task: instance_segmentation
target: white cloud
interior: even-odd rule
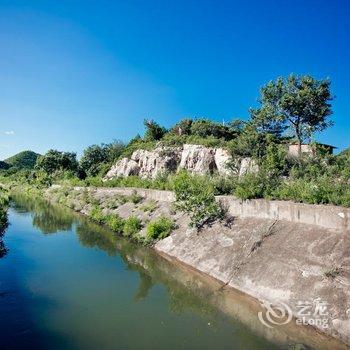
[[[5,131],[5,134],[8,135],[13,135],[16,133],[12,130],[8,131]]]

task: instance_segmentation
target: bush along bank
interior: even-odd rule
[[[177,227],[176,221],[182,214],[170,203],[162,203],[161,205],[156,201],[142,197],[135,190],[129,195],[121,195],[113,193],[113,191],[103,190],[103,193],[97,189],[93,188],[82,188],[62,186],[49,188],[45,193],[45,197],[52,202],[67,206],[76,211],[86,215],[94,221],[98,223],[106,226],[114,232],[142,244],[152,244],[158,240],[167,237]]]

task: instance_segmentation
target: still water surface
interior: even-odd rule
[[[189,272],[184,272],[148,248],[133,244],[115,235],[109,230],[94,224],[68,210],[36,200],[30,200],[18,197],[13,203],[9,213],[10,226],[6,232],[4,241],[8,250],[7,255],[0,260],[0,349],[202,349],[233,349],[272,350],[281,348],[257,334],[248,326],[249,322],[242,322],[237,318],[230,317],[208,301],[212,298],[212,290]],[[243,307],[233,300],[234,307],[242,313]]]

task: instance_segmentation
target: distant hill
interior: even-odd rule
[[[37,159],[40,155],[40,154],[34,152],[29,150],[25,151],[23,151],[18,153],[15,155],[4,160],[5,163],[12,167],[21,168],[33,169]]]

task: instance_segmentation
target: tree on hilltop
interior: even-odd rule
[[[286,130],[290,131],[297,141],[299,148],[299,156],[301,153],[301,145],[305,140],[310,139],[313,133],[324,130],[333,124],[328,118],[332,113],[330,101],[332,100],[330,89],[330,82],[328,79],[318,80],[310,76],[299,76],[291,75],[287,78],[281,77],[274,81],[271,81],[261,88],[261,93],[259,101],[261,105],[259,108],[250,110],[253,121],[260,130],[280,136]]]

